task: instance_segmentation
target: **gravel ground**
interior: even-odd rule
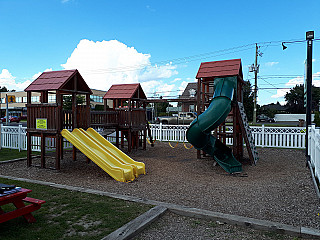
[[[0,174],[5,175],[40,180],[75,186],[79,186],[126,195],[133,196],[219,212],[279,222],[296,226],[302,226],[320,229],[320,218],[318,214],[320,210],[319,200],[316,195],[309,170],[305,166],[305,160],[304,151],[291,149],[281,149],[259,148],[260,159],[256,166],[244,165],[242,177],[237,177],[226,174],[219,166],[214,166],[213,161],[208,159],[197,159],[195,149],[186,150],[181,143],[174,149],[170,148],[167,143],[156,142],[154,149],[149,146],[146,151],[137,151],[130,154],[133,159],[144,162],[146,166],[147,174],[140,177],[130,183],[123,183],[115,181],[93,163],[87,164],[83,155],[79,153],[76,161],[71,161],[71,154],[66,154],[61,163],[61,171],[42,169],[36,167],[26,168],[26,161],[0,165]],[[34,160],[34,164],[39,164],[38,160]]]
[[[278,239],[284,240],[295,239],[294,237],[286,235],[277,234],[272,232],[262,231],[236,226],[229,225],[218,222],[191,218],[181,216],[168,212],[158,220],[136,237],[135,240],[146,240],[150,239],[155,240],[161,240],[165,239],[178,240],[184,239],[185,240],[207,240],[211,239],[220,240],[228,240],[232,239],[243,240],[280,240]]]

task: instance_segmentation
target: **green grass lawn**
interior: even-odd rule
[[[151,206],[119,200],[103,196],[78,192],[61,189],[40,185],[0,178],[0,183],[13,184],[25,188],[32,189],[32,193],[27,196],[47,201],[39,210],[32,213],[38,222],[32,224],[28,223],[21,217],[0,224],[1,239],[13,240],[18,239],[39,239],[43,240],[58,239],[88,239],[92,240],[96,239],[100,239],[112,232],[151,208]],[[13,205],[6,205],[1,207],[6,211],[14,209]]]
[[[27,151],[23,151],[19,152],[19,150],[15,149],[10,149],[2,148],[0,151],[0,161],[11,160],[11,159],[26,158],[27,156]]]

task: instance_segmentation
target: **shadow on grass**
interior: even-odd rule
[[[39,210],[32,213],[38,222],[32,224],[28,223],[21,217],[11,220],[0,225],[1,239],[49,239],[100,239],[112,232],[151,208],[153,206],[144,205],[111,198],[105,196],[83,193],[34,184],[0,178],[0,183],[13,184],[25,188],[32,189],[32,192],[27,196],[47,201]],[[8,211],[15,208],[9,205],[2,206],[3,210]]]

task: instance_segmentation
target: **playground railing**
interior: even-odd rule
[[[260,126],[255,126],[251,127],[252,132],[256,147],[268,147],[291,148],[305,148],[305,141],[306,129],[303,127],[266,127],[264,125]],[[160,141],[186,142],[185,138],[188,125],[164,125],[166,124],[150,124],[150,128],[153,139]],[[226,126],[226,133],[233,133],[233,126]],[[226,138],[226,145],[232,145],[234,139],[230,138]]]
[[[116,126],[119,124],[118,121],[118,112],[113,110],[110,110],[106,111],[91,111],[90,115],[91,117],[91,127],[97,128],[110,127]]]
[[[311,125],[308,129],[308,154],[310,157],[310,162],[314,172],[315,176],[319,179],[320,179],[320,129],[315,127],[315,125]]]

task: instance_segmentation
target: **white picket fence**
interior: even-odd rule
[[[0,148],[18,149],[19,151],[23,150],[27,150],[27,144],[26,127],[22,127],[22,125],[16,126],[5,126],[2,124],[0,125],[1,131],[1,143]],[[36,151],[40,152],[41,150],[40,146],[41,142],[41,138],[39,137],[32,136],[32,151]],[[55,148],[55,138],[46,138],[46,150],[51,150]],[[63,146],[65,149],[73,147],[71,143],[64,139],[63,142]],[[115,133],[110,133],[112,134],[108,135],[107,140],[111,142],[114,142],[115,137]],[[100,133],[104,130],[102,129],[94,129]],[[121,132],[120,135],[121,137]]]
[[[308,154],[310,157],[310,162],[314,172],[314,174],[319,181],[320,179],[320,129],[315,127],[313,124],[312,126],[308,128]]]
[[[261,127],[255,126],[251,128],[256,146],[261,147],[268,147],[291,148],[305,148],[305,135],[306,131],[304,127],[265,127],[263,124]],[[186,141],[186,133],[188,126],[186,125],[173,125],[155,124],[151,124],[150,126],[153,139],[160,141],[182,142]],[[232,145],[233,139],[228,137],[226,140],[227,145]],[[227,126],[227,132],[232,133],[234,127],[230,126]]]
[[[18,149],[19,151],[23,150],[27,150],[27,144],[26,127],[22,127],[22,125],[16,126],[5,126],[1,124],[0,129],[1,127],[1,148]],[[31,139],[32,139],[32,151],[36,151],[40,152],[41,150],[40,146],[41,144],[41,139],[42,138],[33,136]],[[55,147],[55,139],[53,138],[46,138],[46,150],[50,150],[49,151]],[[64,142],[63,146],[64,148],[68,148],[73,147],[71,146],[73,145],[66,141],[62,141]]]

